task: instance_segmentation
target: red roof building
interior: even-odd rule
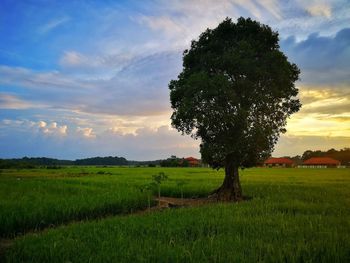
[[[340,161],[336,160],[332,158],[326,157],[313,157],[303,162],[303,166],[314,167],[312,168],[330,167],[336,167],[340,165],[341,164]]]
[[[294,166],[294,162],[290,159],[288,158],[273,158],[271,157],[264,162],[264,166],[273,167],[273,166],[278,167],[290,167]]]
[[[200,160],[193,157],[188,157],[184,159],[187,160],[189,164],[189,166],[193,167],[198,166],[199,166],[200,162]]]

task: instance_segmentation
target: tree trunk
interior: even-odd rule
[[[224,201],[239,201],[243,200],[242,191],[239,179],[239,176],[238,165],[235,165],[234,161],[233,161],[229,158],[227,158],[225,164],[225,177],[223,183],[213,194],[217,199],[217,200]]]

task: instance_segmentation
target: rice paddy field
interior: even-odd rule
[[[157,194],[155,188],[152,193],[144,190],[152,181],[152,175],[163,172],[169,177],[161,186],[161,192],[163,196],[195,198],[207,196],[209,192],[219,186],[223,179],[223,171],[218,171],[207,168],[148,168],[126,167],[66,167],[59,169],[0,170],[0,238],[2,243],[7,245],[0,259],[6,262],[350,262],[350,169],[301,169],[255,168],[241,171],[241,181],[244,195],[250,198],[241,203],[216,203],[199,207],[169,209],[147,212],[149,196]],[[136,212],[146,208],[144,213]]]

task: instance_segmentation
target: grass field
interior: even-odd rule
[[[237,204],[215,204],[202,207],[173,209],[159,212],[122,216],[118,215],[128,213],[147,206],[147,194],[139,192],[139,187],[149,183],[152,175],[161,171],[165,172],[169,178],[162,187],[162,194],[169,196],[180,196],[182,191],[186,197],[204,196],[222,182],[224,172],[203,168],[87,168],[74,167],[55,170],[40,169],[19,171],[13,170],[4,170],[0,175],[0,232],[2,237],[9,237],[54,224],[56,225],[76,220],[82,221],[37,233],[30,233],[16,238],[14,244],[6,253],[6,261],[12,262],[226,262],[350,262],[350,169],[249,169],[241,172],[241,178],[244,194],[253,199]],[[186,182],[182,190],[177,184],[178,179]]]
[[[184,196],[205,196],[209,190],[219,184],[222,179],[222,173],[207,169],[186,169],[134,168],[99,168],[91,167],[85,168],[72,167],[56,170],[37,169],[33,170],[4,170],[0,176],[0,237],[10,237],[31,230],[59,224],[75,220],[80,220],[101,217],[112,214],[128,213],[147,206],[148,201],[147,194],[140,191],[139,187],[152,182],[152,175],[164,170],[169,177],[163,188],[163,193],[172,196],[179,196],[181,188],[176,187],[177,180],[184,180],[188,183],[183,186]],[[200,182],[210,177],[210,182]]]

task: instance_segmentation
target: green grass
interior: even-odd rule
[[[188,196],[205,196],[209,190],[215,186],[215,177],[218,185],[222,179],[222,173],[207,169],[183,169],[139,168],[121,168],[69,167],[64,169],[52,170],[43,169],[29,170],[6,170],[0,174],[0,237],[9,237],[32,230],[39,229],[49,226],[61,224],[74,220],[81,220],[101,217],[108,215],[129,213],[138,209],[145,208],[148,204],[148,195],[140,191],[139,187],[152,182],[152,175],[165,170],[170,179],[165,185],[163,192],[171,196],[179,196],[180,189],[176,187],[176,180],[181,178],[192,183],[184,186],[184,194]],[[201,179],[206,178],[211,174],[215,175],[211,184],[199,183]]]
[[[14,245],[7,253],[7,262],[214,262],[350,262],[350,169],[256,169],[243,170],[241,179],[244,194],[251,197],[251,200],[237,204],[214,204],[203,207],[176,209],[148,214],[110,217],[104,219],[78,223],[39,233],[30,234],[17,238]],[[3,172],[1,176],[0,192],[2,204],[11,204],[0,210],[1,215],[15,213],[8,222],[19,216],[23,216],[23,222],[35,222],[40,216],[27,217],[25,207],[31,203],[32,214],[51,215],[51,219],[60,218],[59,222],[74,218],[80,208],[90,218],[107,202],[118,208],[116,213],[124,212],[146,204],[146,196],[141,194],[135,187],[149,182],[152,174],[163,171],[168,175],[170,180],[165,183],[162,189],[164,195],[180,196],[180,189],[176,185],[177,180],[185,180],[184,191],[185,196],[204,196],[221,183],[224,174],[209,169],[135,168],[85,168],[91,174],[79,177],[79,168],[69,168],[58,171],[23,171],[22,180],[17,180],[18,171]],[[15,198],[22,191],[28,202]],[[112,173],[111,175],[96,175],[99,170]],[[3,181],[12,189],[4,193]],[[35,210],[40,202],[48,205],[44,208]],[[72,217],[66,217],[65,210],[72,211]],[[98,196],[105,192],[108,198],[104,199]],[[14,206],[22,208],[21,212],[16,213]],[[56,207],[53,214],[49,204]],[[62,205],[66,199],[71,200]],[[117,193],[118,189],[125,192]],[[64,190],[67,186],[70,190]]]

